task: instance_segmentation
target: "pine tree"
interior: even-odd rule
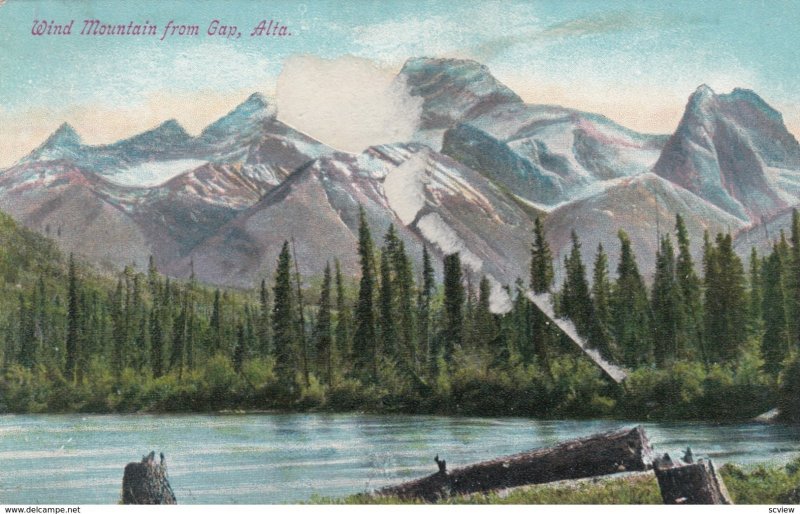
[[[271,352],[271,327],[269,294],[266,282],[266,279],[262,279],[260,284],[259,299],[259,304],[260,308],[257,329],[258,348],[261,356],[268,356]]]
[[[414,285],[411,262],[405,251],[404,243],[397,235],[394,225],[390,225],[385,238],[385,246],[388,254],[392,286],[392,309],[397,320],[394,324],[394,332],[396,337],[395,352],[397,356],[403,356],[406,362],[412,362],[416,360],[415,326],[416,322],[413,306]]]
[[[329,263],[327,262],[324,270],[322,287],[320,297],[319,308],[315,330],[315,339],[317,362],[317,368],[323,383],[331,384],[333,380],[333,359],[332,336],[331,309],[331,271]]]
[[[209,333],[209,348],[212,355],[222,350],[223,342],[222,297],[220,289],[217,288],[214,293],[212,313],[210,320]]]
[[[784,263],[788,269],[788,279],[786,284],[788,295],[789,324],[792,346],[797,347],[800,342],[800,230],[800,215],[796,207],[792,211],[791,238],[791,258]]]
[[[464,321],[463,312],[465,293],[462,281],[462,271],[459,253],[444,255],[444,327],[443,334],[445,362],[450,365],[455,350],[463,344],[463,327]]]
[[[680,290],[683,325],[680,329],[683,333],[686,355],[690,356],[694,353],[700,352],[702,355],[703,322],[701,281],[695,270],[690,248],[690,242],[685,224],[681,216],[677,213],[675,227],[678,246],[678,254],[675,266],[676,281]]]
[[[744,283],[744,271],[741,261],[734,251],[731,235],[718,234],[715,247],[711,248],[710,242],[706,242],[707,254],[704,258],[706,270],[705,283],[706,287],[705,318],[705,349],[711,362],[731,362],[737,358],[740,350],[746,341],[746,324],[747,306]]]
[[[310,370],[308,350],[306,335],[305,308],[301,286],[301,278],[297,259],[296,255],[294,238],[292,238],[292,251],[295,273],[296,299],[298,306],[298,314],[297,319],[298,325],[296,334],[298,335],[298,342],[300,354],[300,364],[305,386],[310,386]]]
[[[611,330],[613,322],[611,307],[611,284],[609,276],[608,259],[600,242],[597,251],[593,268],[592,296],[594,315],[594,321],[590,338],[590,343],[596,348],[607,358],[616,359],[617,357],[611,334]]]
[[[656,268],[652,291],[651,309],[653,314],[652,325],[652,330],[654,341],[654,353],[656,364],[661,367],[684,354],[682,331],[684,321],[682,317],[682,299],[680,295],[680,288],[676,280],[676,266],[674,252],[669,236],[664,236],[661,240],[660,247],[656,255]]]
[[[242,322],[238,322],[236,330],[236,346],[234,352],[233,364],[235,372],[238,374],[242,374],[246,352],[247,354],[246,341],[245,328]]]
[[[186,359],[186,365],[189,370],[194,369],[195,341],[195,301],[196,279],[194,272],[193,260],[192,262],[190,276],[186,297],[186,335],[185,339]]]
[[[119,277],[115,291],[111,298],[112,304],[111,312],[113,329],[113,352],[112,367],[116,380],[120,380],[122,372],[125,366],[125,354],[126,344],[128,337],[126,322],[126,318],[124,310],[122,286],[122,278]]]
[[[68,268],[68,295],[67,318],[66,349],[65,372],[64,374],[68,382],[74,382],[76,375],[76,369],[79,358],[80,346],[80,340],[79,325],[80,321],[79,302],[79,287],[76,266],[73,255],[70,253]]]
[[[750,335],[756,337],[761,338],[763,328],[762,305],[763,298],[762,291],[763,285],[762,281],[761,260],[758,256],[756,249],[752,246],[750,258],[750,274],[749,281],[750,285],[749,294],[748,330]]]
[[[377,356],[374,299],[375,279],[374,248],[364,209],[360,205],[359,210],[359,234],[358,251],[361,268],[361,275],[358,298],[355,311],[355,331],[353,339],[353,359],[354,369],[358,376],[364,378],[377,377]]]
[[[552,254],[549,245],[546,240],[544,233],[543,225],[539,217],[536,217],[534,227],[534,241],[531,248],[531,268],[530,285],[532,290],[538,294],[550,291],[554,275],[552,261]]]
[[[491,285],[488,278],[484,274],[481,278],[478,289],[478,298],[474,316],[477,347],[480,351],[487,351],[497,336],[498,329],[495,318],[491,311]]]
[[[276,362],[275,367],[277,375],[286,385],[291,386],[294,382],[294,374],[298,367],[299,362],[296,346],[296,331],[298,326],[293,292],[291,282],[291,259],[288,241],[284,241],[278,260],[273,291],[273,300],[274,304],[272,316],[274,349]]]
[[[161,309],[158,305],[153,305],[150,314],[150,328],[151,362],[152,374],[154,378],[160,378],[163,374],[163,348],[164,344],[163,337],[163,330],[161,318],[162,314]]]
[[[351,353],[351,328],[352,320],[349,307],[346,300],[339,259],[335,259],[336,310],[337,312],[337,319],[335,337],[336,350],[333,354],[341,357],[348,357]]]
[[[574,229],[571,234],[572,246],[569,256],[565,258],[565,264],[566,276],[561,296],[561,309],[564,315],[573,321],[579,333],[585,336],[589,335],[594,316],[593,307],[589,293],[589,287],[586,279],[585,270],[580,251],[581,245]]]
[[[418,325],[420,352],[422,355],[422,365],[430,377],[435,376],[435,368],[438,357],[432,349],[431,340],[431,303],[435,285],[434,280],[434,272],[431,262],[430,255],[426,246],[423,246],[423,256],[422,285],[419,291],[418,298]]]
[[[628,235],[621,229],[618,234],[621,245],[620,259],[617,270],[618,277],[612,292],[612,309],[614,321],[614,337],[621,350],[625,364],[632,367],[651,362],[652,356],[652,344],[649,328],[649,308],[646,290],[638,268]]]
[[[552,254],[544,233],[543,224],[538,216],[534,224],[534,241],[531,248],[530,288],[537,294],[546,293],[550,291],[554,277]],[[529,346],[533,348],[533,352],[522,350],[523,361],[527,363],[531,362],[533,354],[537,356],[541,364],[548,368],[549,362],[548,351],[553,339],[548,320],[538,309],[525,305],[525,311],[530,311],[523,317],[529,320],[530,328],[526,328],[518,333],[525,333],[530,335],[531,341],[522,343],[525,348]]]
[[[179,377],[182,378],[185,356],[186,333],[188,302],[188,292],[181,303],[181,307],[173,323],[172,328],[173,333],[172,338],[172,345],[169,362],[169,370],[173,370],[177,369],[179,373]]]
[[[380,340],[380,346],[385,356],[393,360],[396,356],[396,349],[395,347],[397,336],[395,329],[395,318],[393,282],[391,275],[388,252],[385,247],[381,253],[380,262],[379,312],[378,325]]]
[[[23,366],[27,368],[33,367],[36,361],[35,343],[34,336],[34,326],[32,309],[28,306],[23,294],[19,292],[18,299],[18,332],[17,330],[18,338],[17,346],[19,349],[18,362]]]
[[[790,328],[787,315],[787,292],[784,285],[784,264],[782,256],[776,245],[764,265],[763,276],[764,289],[763,300],[764,335],[762,345],[762,355],[764,359],[764,369],[771,374],[776,374],[781,370],[783,361],[788,355],[790,344]]]

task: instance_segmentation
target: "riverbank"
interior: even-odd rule
[[[576,504],[615,505],[663,504],[655,474],[649,471],[574,480],[562,481],[539,485],[525,486],[491,492],[452,497],[437,503],[444,504]],[[731,464],[724,464],[719,471],[735,504],[796,504],[800,502],[800,458],[784,466],[771,466],[763,464],[746,468]],[[319,504],[417,504],[422,502],[409,501],[391,497],[377,497],[365,494],[357,494],[342,499],[316,498],[310,503]]]

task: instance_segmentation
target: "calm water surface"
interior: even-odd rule
[[[213,504],[238,503],[288,503],[308,500],[313,494],[336,497],[368,490],[437,471],[433,458],[436,453],[446,459],[450,468],[624,426],[631,427],[637,423],[613,421],[540,421],[536,420],[342,414],[263,414],[255,415],[88,415],[0,415],[0,503],[66,504],[71,503],[116,503],[119,499],[124,466],[152,450],[166,453],[170,481],[180,503]],[[679,456],[686,446],[691,446],[696,456],[712,457],[716,463],[734,462],[746,465],[763,462],[785,463],[800,454],[800,428],[787,426],[751,424],[720,425],[689,423],[643,423],[656,451]]]

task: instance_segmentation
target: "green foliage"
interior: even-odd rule
[[[767,467],[763,465],[759,465],[749,470],[733,464],[727,464],[718,469],[735,504],[797,504],[800,499],[800,474],[797,470],[800,466],[800,460],[796,460],[783,467]]]

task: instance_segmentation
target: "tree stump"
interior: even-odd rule
[[[732,502],[722,479],[717,474],[712,462],[708,460],[701,460],[696,463],[679,466],[665,467],[656,466],[655,473],[659,486],[664,504],[721,504],[730,505]]]
[[[124,472],[122,488],[122,504],[177,504],[176,498],[167,478],[166,463],[163,452],[160,456],[160,462],[156,463],[154,451],[143,457],[141,462],[132,462],[126,465]]]
[[[518,454],[478,463],[466,467],[450,470],[442,470],[427,477],[378,490],[376,494],[382,496],[395,496],[406,499],[420,499],[430,502],[455,494],[469,494],[525,485],[546,483],[561,480],[582,478],[628,471],[643,471],[651,468],[653,459],[652,449],[643,429],[638,427],[632,429],[624,429],[568,441],[554,447],[538,449]]]

